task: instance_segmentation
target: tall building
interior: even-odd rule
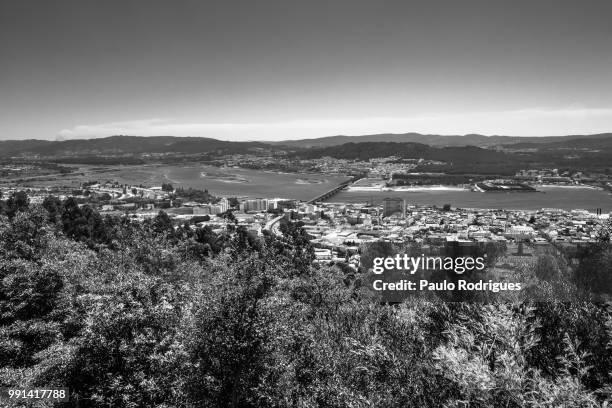
[[[254,199],[246,200],[244,203],[244,211],[267,211],[268,209],[268,200],[266,199],[261,199],[257,198],[259,199]]]
[[[402,212],[404,207],[404,201],[400,198],[397,197],[393,198],[385,198],[383,201],[383,216],[386,217],[398,212]]]
[[[229,201],[227,198],[223,197],[219,202],[219,204],[221,207],[221,212],[225,212],[230,208]]]

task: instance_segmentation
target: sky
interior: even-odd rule
[[[239,0],[0,0],[0,139],[60,139],[103,137],[117,134],[199,136],[231,140],[283,140],[345,134],[399,133],[412,132],[453,135],[470,133],[536,136],[612,132],[612,1],[606,0]]]

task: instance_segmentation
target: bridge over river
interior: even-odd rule
[[[357,180],[354,179],[353,179],[345,181],[336,187],[322,194],[315,197],[307,202],[309,204],[313,204],[320,201],[323,201],[335,195],[344,189],[350,184]]]

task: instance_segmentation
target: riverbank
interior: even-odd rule
[[[604,191],[605,189],[601,187],[586,185],[580,184],[582,185],[568,185],[546,184],[537,184],[533,187],[540,188],[556,188],[577,189],[586,189]]]
[[[467,188],[454,186],[433,185],[431,186],[409,186],[389,187],[367,186],[349,186],[346,191],[360,192],[358,191],[367,192],[412,192],[440,191],[470,191]]]
[[[554,186],[538,188],[543,194],[517,194],[513,192],[499,192],[488,194],[473,192],[467,189],[453,189],[435,190],[431,189],[418,191],[352,191],[348,189],[340,192],[329,200],[335,202],[358,203],[369,203],[380,204],[384,198],[397,197],[405,199],[408,204],[424,205],[436,205],[441,207],[445,204],[450,204],[454,207],[468,208],[523,210],[538,210],[544,208],[558,208],[566,210],[583,209],[595,213],[599,207],[605,213],[612,211],[612,194],[604,190],[599,190],[591,188],[566,188]]]

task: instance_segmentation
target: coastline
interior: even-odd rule
[[[605,190],[604,188],[595,186],[587,185],[566,185],[544,184],[536,184],[535,187],[540,188],[557,188],[578,189],[584,189],[597,190],[601,191]]]
[[[346,191],[352,192],[365,191],[363,192],[372,191],[376,191],[385,192],[389,191],[394,192],[416,192],[439,191],[471,191],[467,188],[462,187],[450,186],[435,185],[433,186],[411,186],[389,187],[367,187],[365,186],[361,187],[349,186]]]
[[[351,186],[347,187],[346,191],[351,192],[416,192],[439,191],[472,191],[470,188],[454,186],[431,185],[433,186],[407,186],[391,187],[369,186]],[[532,187],[539,188],[553,188],[576,189],[583,189],[605,191],[605,188],[588,185],[566,185],[544,184],[536,184]],[[477,187],[476,192],[487,192],[482,190]],[[505,193],[510,191],[501,191]]]

